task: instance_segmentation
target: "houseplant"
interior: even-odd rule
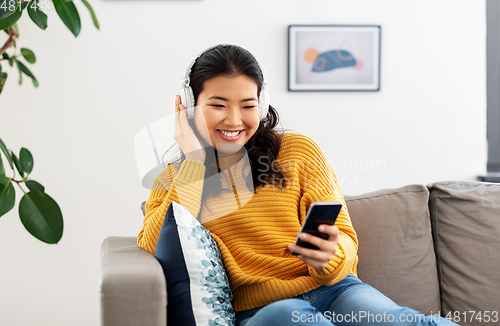
[[[34,75],[24,63],[18,60],[22,57],[30,64],[34,64],[36,60],[34,52],[26,48],[21,48],[19,53],[8,55],[6,50],[12,46],[17,53],[16,39],[20,36],[16,23],[22,16],[24,11],[28,14],[30,18],[37,26],[43,30],[47,29],[48,23],[48,18],[43,10],[51,10],[55,9],[59,17],[75,37],[79,35],[81,28],[81,23],[78,11],[72,0],[47,0],[47,4],[41,3],[40,0],[0,0],[0,29],[5,31],[9,36],[7,40],[0,49],[0,53],[3,57],[0,60],[0,95],[8,76],[8,74],[2,70],[2,61],[7,61],[11,67],[15,64],[19,72],[19,84],[21,84],[23,74],[31,78],[36,88],[39,84]],[[95,26],[99,30],[99,24],[96,16],[91,6],[87,0],[81,0],[90,13]]]
[[[61,239],[63,231],[63,219],[61,211],[56,201],[46,194],[44,186],[29,177],[33,169],[34,163],[33,157],[30,151],[23,147],[20,151],[18,156],[4,144],[0,138],[0,218],[15,207],[16,194],[14,186],[15,183],[24,194],[19,203],[19,216],[26,229],[36,238],[47,243],[56,243]],[[0,94],[9,74],[2,69],[2,61],[8,63],[12,68],[15,64],[19,72],[19,84],[22,84],[23,75],[30,77],[35,87],[39,85],[38,81],[28,67],[19,59],[23,58],[32,65],[37,61],[34,52],[26,48],[21,48],[18,54],[16,40],[19,36],[19,30],[16,23],[26,12],[32,21],[44,31],[47,27],[48,18],[44,11],[55,9],[59,17],[75,37],[79,35],[81,28],[81,23],[78,11],[72,0],[49,0],[47,5],[43,4],[38,0],[0,0],[0,30],[4,30],[8,34],[8,38],[0,50]],[[99,30],[99,25],[95,13],[87,0],[81,0],[90,13],[95,27]],[[8,176],[4,168],[9,167],[12,171],[12,177]],[[14,47],[14,53],[8,54],[7,49]],[[4,164],[2,153],[8,163]],[[26,186],[30,190],[27,192],[22,185]],[[16,169],[20,177],[16,179]]]

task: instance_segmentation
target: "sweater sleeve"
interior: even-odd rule
[[[185,159],[179,169],[169,164],[166,169],[159,174],[155,180],[149,198],[146,202],[144,224],[137,238],[137,243],[139,247],[154,255],[158,238],[166,213],[171,202],[175,201],[190,211],[196,217],[200,211],[204,180],[205,166],[198,161]]]
[[[332,285],[344,279],[351,271],[357,262],[357,252],[358,246],[357,235],[353,228],[342,192],[335,174],[331,165],[318,145],[311,139],[307,137],[307,145],[308,149],[304,158],[304,164],[303,173],[300,181],[302,189],[300,203],[300,223],[303,224],[307,211],[312,203],[316,201],[336,201],[344,203],[335,223],[339,230],[339,235],[336,254],[325,268],[320,269],[316,269],[308,265],[309,272],[321,285]]]

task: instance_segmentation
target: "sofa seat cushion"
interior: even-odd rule
[[[439,287],[428,206],[429,193],[426,187],[422,185],[409,185],[396,189],[386,189],[355,196],[345,196],[346,202],[353,226],[358,235],[359,247],[358,275],[361,280],[373,286],[401,306],[407,306],[427,315],[440,313]]]
[[[473,325],[499,325],[500,317],[500,184],[477,182],[438,182],[428,185],[430,191],[430,200],[429,204],[432,222],[439,277],[441,288],[442,312],[444,316],[448,316],[462,326]]]

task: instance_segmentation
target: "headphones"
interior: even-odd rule
[[[232,45],[240,47],[246,50],[245,48],[239,45],[232,43],[227,43],[223,44],[219,44],[210,47],[205,50],[192,61],[189,67],[186,72],[185,76],[182,81],[182,87],[179,93],[181,98],[181,102],[186,109],[186,113],[187,119],[194,119],[195,104],[195,100],[193,91],[190,85],[190,80],[189,75],[193,66],[197,59],[205,53],[216,47],[220,45]],[[269,95],[267,91],[267,80],[265,72],[262,65],[256,59],[259,66],[263,75],[263,83],[259,97],[258,101],[259,105],[260,115],[261,122],[267,115],[269,107]]]

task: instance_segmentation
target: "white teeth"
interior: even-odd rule
[[[220,130],[220,132],[226,136],[231,137],[233,137],[239,134],[240,131],[234,132],[228,132]]]

